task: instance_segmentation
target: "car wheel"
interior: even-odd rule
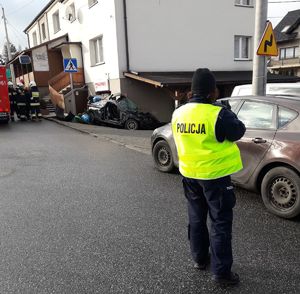
[[[125,123],[124,127],[126,128],[124,129],[131,130],[137,130],[138,128],[138,122],[136,120],[132,119],[128,119]]]
[[[90,111],[89,113],[88,111],[89,117],[89,122],[92,124],[96,123],[95,122],[95,117],[94,113]]]
[[[300,180],[299,175],[292,170],[288,168],[284,167],[276,167],[267,172],[263,179],[261,187],[262,198],[265,205],[268,210],[273,213],[281,217],[286,218],[292,218],[300,214]]]
[[[163,172],[169,172],[173,171],[175,167],[174,165],[172,153],[170,148],[167,142],[163,140],[161,140],[154,145],[153,150],[153,156],[155,164],[158,169]]]

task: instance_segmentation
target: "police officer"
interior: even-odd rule
[[[12,82],[10,80],[8,83],[9,96],[10,104],[10,115],[11,121],[14,121],[14,115],[15,111],[17,114],[17,106],[16,101],[17,97],[17,93]]]
[[[31,119],[34,120],[37,118],[41,119],[42,116],[40,110],[40,95],[36,84],[35,81],[31,81],[29,84],[29,91],[30,101],[29,103],[30,107]]]
[[[217,94],[216,83],[214,76],[208,69],[197,69],[193,75],[192,84],[192,96],[187,103],[174,111],[172,118],[172,130],[178,153],[180,172],[183,176],[183,184],[184,192],[188,202],[189,226],[189,236],[191,252],[196,268],[203,270],[211,263],[212,278],[216,283],[233,285],[239,283],[239,276],[231,271],[232,261],[233,263],[231,242],[233,211],[235,204],[235,197],[231,182],[230,175],[242,169],[242,163],[239,149],[234,141],[239,139],[245,134],[245,126],[236,116],[233,112],[215,102]],[[211,229],[209,234],[207,224],[207,216],[208,212],[211,219]]]

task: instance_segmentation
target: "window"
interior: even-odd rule
[[[222,98],[221,103],[224,105],[229,109],[235,113],[236,113],[237,106],[238,106],[241,100],[239,99],[223,99]]]
[[[242,6],[253,6],[253,0],[235,0],[235,5]]]
[[[60,29],[60,24],[59,15],[59,11],[56,11],[52,16],[53,21],[53,25],[54,33],[57,33]]]
[[[283,107],[279,107],[278,118],[278,128],[280,128],[284,126],[293,120],[298,116],[298,113],[296,111],[288,109]]]
[[[90,41],[90,49],[91,61],[91,65],[95,65],[99,64],[104,63],[103,44],[103,36],[100,36]]]
[[[299,55],[300,50],[299,52],[299,47],[289,47],[287,48],[281,48],[280,51],[280,57],[281,61],[283,59],[287,59],[298,58],[300,54]]]
[[[33,46],[37,46],[37,34],[35,30],[32,34],[32,36]]]
[[[73,2],[72,4],[68,6],[67,11],[68,11],[67,14],[67,20],[71,22],[75,21],[76,19],[75,6]]]
[[[41,25],[42,39],[45,40],[46,38],[46,32],[45,23],[42,23]]]
[[[237,60],[249,60],[250,58],[250,43],[251,37],[243,36],[235,36],[234,39],[234,59]]]
[[[263,129],[273,129],[274,127],[273,121],[274,107],[272,104],[263,103],[250,101],[245,101],[240,110],[238,114],[238,118],[245,124],[246,128]]]
[[[88,6],[91,7],[97,3],[99,2],[96,0],[88,0]]]
[[[290,25],[288,25],[284,27],[281,31],[282,33],[286,33],[290,27]]]

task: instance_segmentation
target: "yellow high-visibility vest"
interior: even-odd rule
[[[179,161],[179,169],[181,174],[186,177],[190,178],[207,180],[220,178],[237,172],[243,168],[239,149],[236,143],[226,140],[221,143],[216,139],[215,132],[215,127],[218,116],[222,108],[211,104],[195,103],[188,103],[174,111],[172,118],[172,129],[173,135],[177,149]]]

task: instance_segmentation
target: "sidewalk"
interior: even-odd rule
[[[151,143],[150,139],[153,131],[151,130],[140,130],[132,131],[104,126],[92,125],[78,123],[72,122],[67,122],[59,120],[53,115],[44,115],[43,118],[49,121],[52,121],[59,124],[90,135],[96,138],[103,140],[109,141],[114,143],[139,152],[149,155],[151,155]]]

